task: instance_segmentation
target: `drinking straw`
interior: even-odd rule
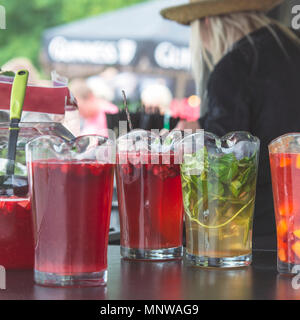
[[[128,107],[126,95],[124,90],[122,90],[124,105],[127,118],[127,119],[129,126],[129,130],[132,131],[133,129],[133,128],[129,112]]]

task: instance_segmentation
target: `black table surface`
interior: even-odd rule
[[[120,258],[120,246],[109,246],[108,255],[108,282],[106,287],[86,288],[51,288],[43,287],[33,284],[33,271],[7,271],[7,290],[0,290],[0,300],[11,299],[50,300],[82,300],[86,299],[93,300],[112,299],[117,300],[152,299],[156,300],[163,299],[175,300],[180,299],[187,300],[234,299],[300,299],[300,290],[293,289],[292,282],[294,276],[284,275],[278,275],[276,267],[276,251],[254,251],[252,267],[237,269],[206,269],[186,266],[184,261],[152,262],[131,261]]]

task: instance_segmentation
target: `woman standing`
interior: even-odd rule
[[[300,41],[291,31],[279,23],[268,18],[265,13],[283,1],[281,0],[191,0],[190,4],[166,9],[161,12],[164,17],[185,24],[190,24],[192,29],[191,43],[192,65],[194,75],[198,89],[203,92],[203,72],[205,63],[211,71],[206,89],[205,104],[207,111],[198,123],[181,123],[179,128],[201,128],[221,136],[232,131],[248,131],[261,139],[260,163],[257,187],[256,208],[254,218],[254,247],[266,249],[276,248],[276,238],[272,191],[268,153],[268,144],[275,138],[287,132],[300,132]]]

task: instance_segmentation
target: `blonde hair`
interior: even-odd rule
[[[285,50],[272,25],[276,25],[291,39],[300,46],[300,40],[295,34],[282,24],[268,17],[262,12],[242,12],[210,17],[192,22],[191,27],[191,34],[190,45],[192,57],[192,69],[197,85],[201,85],[204,66],[205,63],[211,71],[225,54],[230,51],[235,42],[244,37],[248,38],[249,42],[253,44],[253,41],[250,35],[252,32],[263,27],[267,27],[276,40],[283,51],[287,55]],[[201,87],[197,89],[201,91]]]

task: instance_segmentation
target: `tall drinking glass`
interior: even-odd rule
[[[300,255],[300,133],[290,133],[277,138],[269,144],[269,152],[271,169],[273,193],[277,233],[277,245],[278,255],[277,264],[278,272],[283,273],[298,273],[300,270]]]
[[[32,206],[34,219],[35,253],[34,280],[38,284],[52,286],[96,286],[105,284],[107,276],[107,248],[113,186],[114,158],[113,142],[102,137],[96,136],[87,136],[79,137],[75,141],[67,142],[58,137],[50,136],[42,136],[29,143],[26,148]]]
[[[176,134],[172,134],[165,138],[163,144],[159,136],[146,131],[139,130],[120,137],[117,142],[117,163],[116,170],[120,220],[121,234],[121,255],[125,258],[151,260],[160,260],[182,258],[182,238],[183,212],[182,195],[179,164],[176,164],[176,159],[173,147],[176,140]]]
[[[182,142],[183,152],[183,162],[181,166],[181,173],[185,214],[187,242],[186,246],[187,260],[192,265],[207,267],[238,267],[250,265],[252,258],[252,223],[255,200],[259,147],[259,140],[246,132],[234,132],[220,138],[210,133],[202,131],[184,138]]]

